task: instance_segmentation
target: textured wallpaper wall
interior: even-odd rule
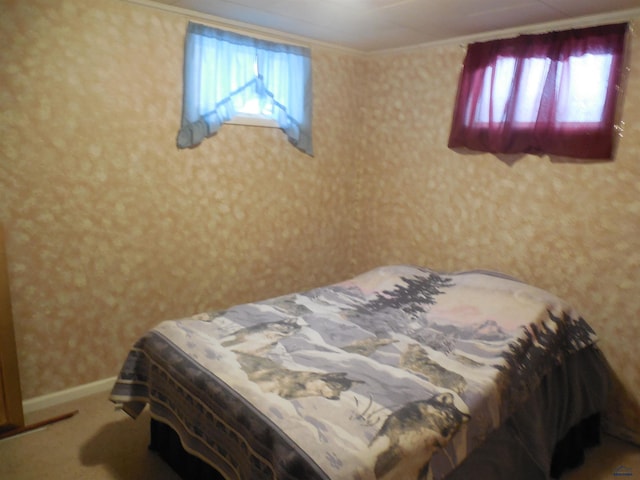
[[[316,104],[315,157],[309,157],[291,146],[280,130],[254,127],[224,126],[217,136],[194,149],[178,151],[174,144],[180,120],[182,87],[182,47],[188,19],[114,0],[0,1],[0,85],[0,220],[6,227],[14,315],[24,399],[116,375],[129,346],[144,331],[159,321],[340,280],[350,273],[350,214],[354,209],[352,163],[359,111],[352,93],[363,66],[357,57],[320,49],[313,50],[313,69]]]
[[[327,283],[384,263],[416,263],[444,270],[487,268],[501,270],[552,291],[576,304],[602,337],[602,345],[618,378],[611,420],[640,432],[640,368],[635,360],[640,309],[640,96],[639,53],[634,52],[625,106],[625,132],[615,163],[570,166],[528,156],[509,166],[490,155],[461,156],[446,149],[451,107],[464,51],[456,46],[418,49],[392,55],[360,56],[312,46],[315,102],[313,159],[292,148],[279,130],[225,125],[215,138],[192,150],[178,151],[174,143],[180,117],[182,46],[187,19],[114,0],[0,0],[0,212],[6,230],[13,305],[24,398],[29,398],[115,375],[136,336],[159,321]]]
[[[550,162],[549,158],[524,157],[510,166],[491,155],[461,155],[446,149],[457,80],[465,52],[457,46],[420,49],[392,55],[380,55],[368,61],[364,127],[375,146],[361,166],[362,229],[359,234],[358,267],[365,269],[381,263],[416,263],[447,271],[481,268],[500,270],[553,292],[575,304],[600,335],[602,347],[617,377],[609,421],[633,431],[640,440],[640,364],[637,360],[640,318],[640,75],[640,41],[634,36],[623,115],[625,130],[615,162],[583,165]]]

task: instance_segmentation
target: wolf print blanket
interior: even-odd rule
[[[569,356],[597,341],[589,325],[565,302],[547,292],[499,274],[476,271],[448,275],[413,266],[380,267],[342,283],[160,324],[141,338],[131,350],[110,396],[134,417],[149,402],[152,416],[175,428],[187,450],[210,462],[228,479],[440,479],[453,469],[525,400],[546,373]]]

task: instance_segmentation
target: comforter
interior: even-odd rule
[[[593,347],[597,336],[583,318],[568,304],[552,294],[498,273],[479,271],[445,274],[417,266],[383,266],[341,283],[160,324],[140,338],[129,353],[110,397],[135,418],[147,402],[153,417],[175,428],[185,448],[214,466],[228,479],[441,479],[453,470],[529,397],[547,373],[580,350]]]

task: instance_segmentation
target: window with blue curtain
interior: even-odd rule
[[[270,116],[285,133],[292,144],[305,153],[313,156],[312,139],[312,78],[310,49],[300,46],[276,43],[190,22],[187,31],[184,51],[183,106],[181,126],[177,140],[178,148],[189,148],[197,146],[206,138],[215,134],[224,123],[230,120],[249,103],[258,103],[260,114]]]

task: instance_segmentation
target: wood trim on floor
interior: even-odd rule
[[[46,420],[27,425],[22,426],[0,433],[0,440],[2,440],[14,436],[19,435],[42,428],[51,424],[70,418],[80,412],[76,409],[75,411],[50,418]]]

